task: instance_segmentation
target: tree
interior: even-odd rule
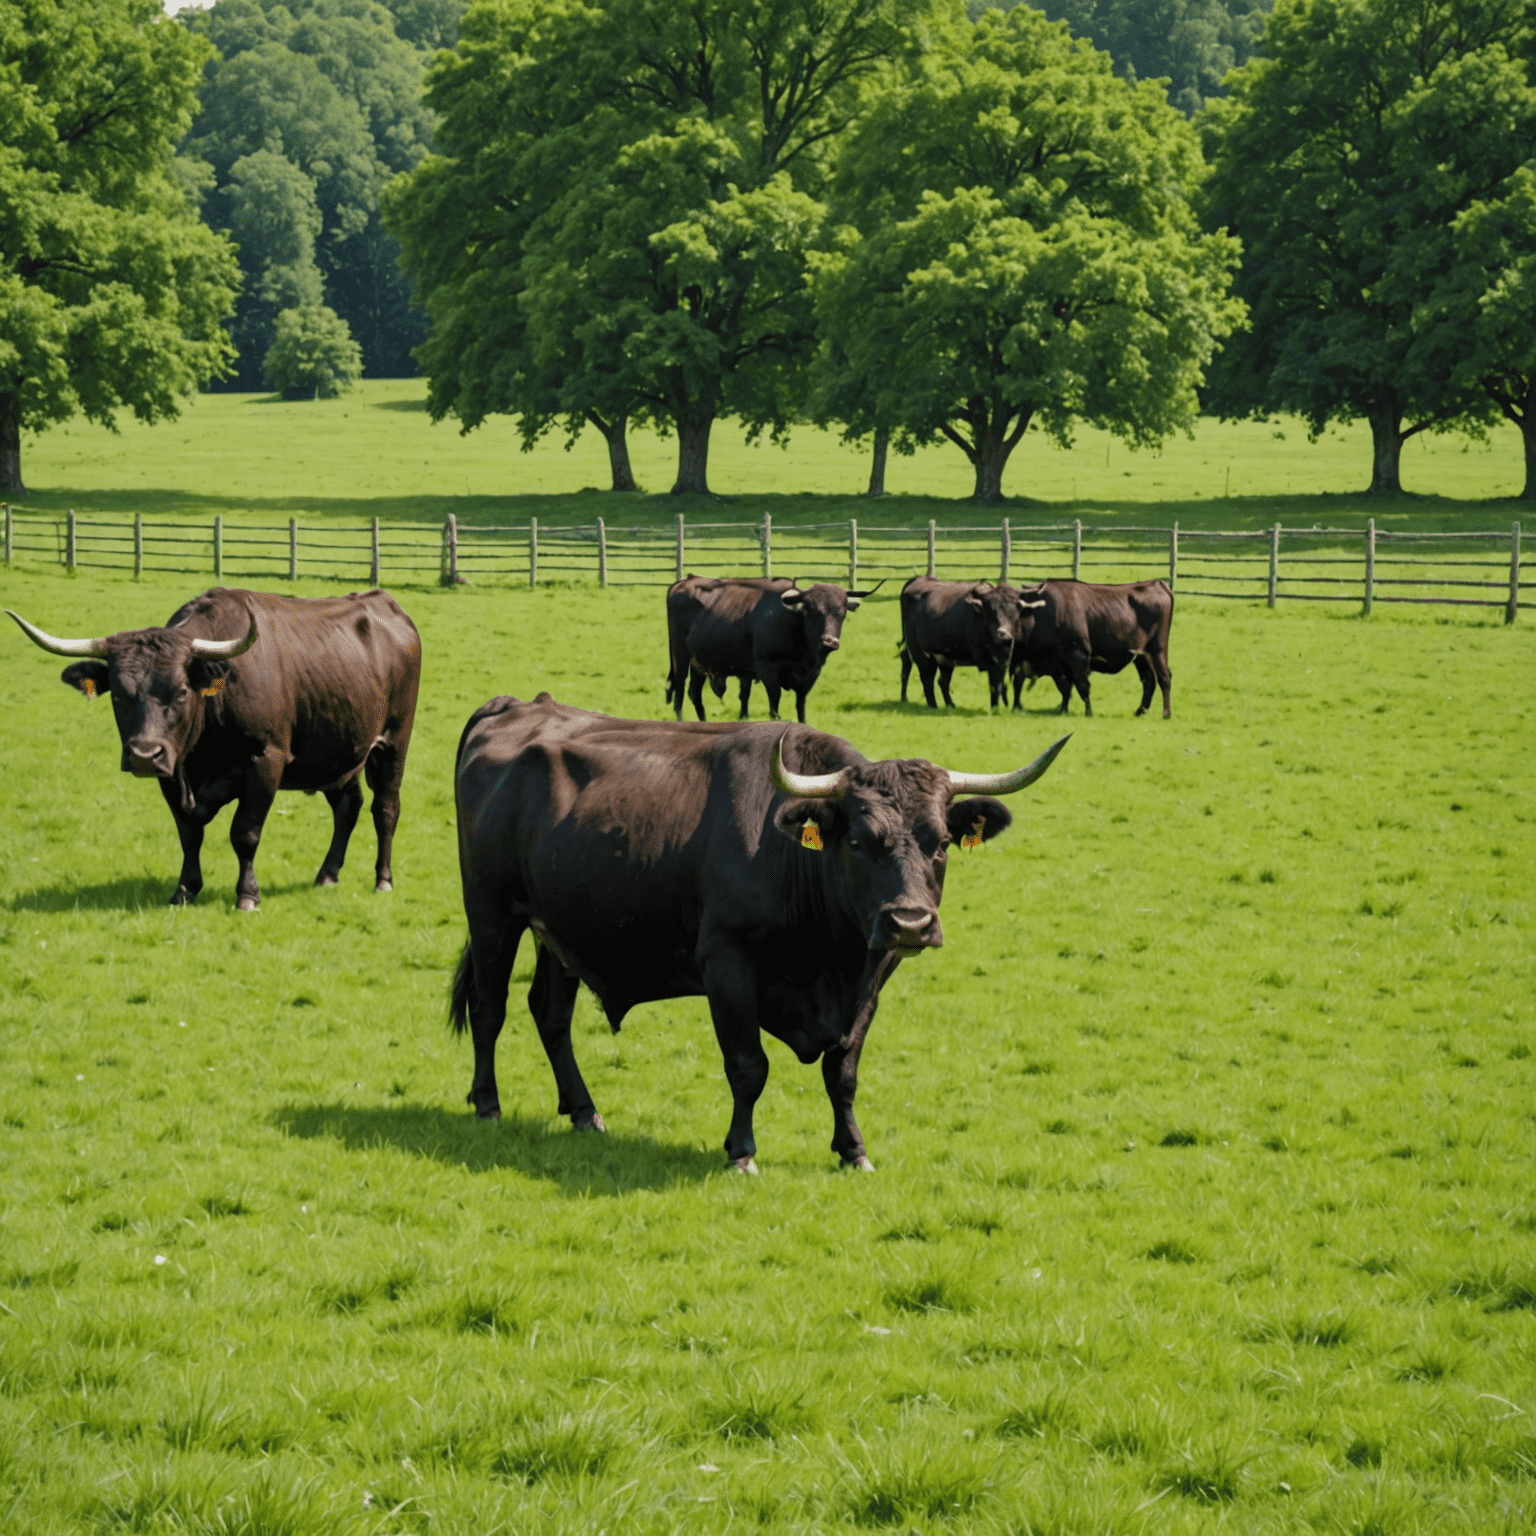
[[[286,310],[277,317],[274,339],[264,358],[264,371],[273,388],[290,395],[311,395],[315,398],[332,398],[351,388],[361,374],[361,352],[343,320],[325,305],[316,304]]]
[[[484,0],[464,15],[457,54],[440,58],[428,84],[442,153],[391,190],[385,206],[435,327],[418,355],[430,376],[432,409],[472,427],[488,410],[519,413],[526,445],[558,421],[574,434],[586,420],[648,420],[679,437],[678,491],[707,491],[708,444],[714,420],[733,415],[755,433],[784,434],[798,407],[812,338],[805,253],[817,236],[829,147],[857,112],[860,85],[882,62],[917,37],[931,8],[924,0],[616,0],[600,8],[563,0]]]
[[[1214,372],[1210,402],[1228,417],[1297,411],[1316,435],[1332,420],[1368,420],[1373,438],[1372,492],[1398,492],[1402,444],[1419,432],[1471,424],[1485,415],[1488,399],[1465,364],[1472,342],[1464,311],[1440,302],[1457,260],[1455,230],[1460,214],[1501,194],[1536,139],[1536,96],[1529,79],[1530,7],[1521,0],[1281,0],[1264,35],[1267,55],[1233,76],[1231,97],[1210,107],[1204,126],[1215,171],[1209,184],[1208,219],[1242,239],[1245,256],[1236,289],[1250,305],[1253,326],[1228,349]]]
[[[1110,60],[1030,8],[986,13],[953,50],[925,55],[908,82],[885,93],[849,139],[838,179],[859,217],[817,265],[816,304],[822,339],[815,399],[822,417],[842,420],[851,437],[889,426],[899,450],[945,437],[962,449],[974,468],[977,501],[998,500],[1009,455],[1033,425],[1065,444],[1080,420],[1104,427],[1136,445],[1151,445],[1194,420],[1203,367],[1242,312],[1225,294],[1237,249],[1227,237],[1201,235],[1188,200],[1202,172],[1196,136],[1153,84],[1134,86],[1111,75]]]
[[[197,176],[184,177],[175,166],[175,147],[189,126],[207,46],[164,18],[158,0],[9,0],[0,10],[0,492],[23,495],[20,436],[80,414],[110,426],[122,407],[148,422],[176,415],[181,397],[225,369],[230,350],[223,324],[238,285],[238,271],[229,243],[200,224],[195,207]]]

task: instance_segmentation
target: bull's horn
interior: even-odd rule
[[[953,793],[1010,794],[1029,786],[1043,775],[1070,738],[1070,734],[1058,740],[1029,765],[1009,773],[991,775],[949,772]]]
[[[1044,608],[1048,605],[1044,599],[1034,601],[1024,601],[1019,604],[1020,608],[1026,610],[1036,610]]]
[[[241,639],[220,641],[192,638],[190,643],[194,655],[207,659],[227,660],[239,655],[251,648],[258,637],[256,617],[251,613],[248,633]]]
[[[880,587],[884,585],[887,578],[881,578],[871,587],[867,589],[849,591],[847,595],[851,599],[862,599],[873,595]]]
[[[82,638],[60,639],[48,634],[30,623],[12,610],[5,610],[31,640],[42,649],[59,655],[84,658],[106,658],[109,654],[108,644],[105,638],[86,639]]]
[[[769,771],[774,787],[786,794],[798,798],[842,798],[842,775],[838,773],[815,775],[803,775],[792,772],[785,767],[782,754],[784,737],[780,736]]]

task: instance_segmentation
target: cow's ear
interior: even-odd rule
[[[835,832],[842,820],[842,812],[836,802],[826,799],[796,799],[785,800],[775,814],[774,821],[779,832],[794,841],[814,851],[823,846],[828,836]]]
[[[221,693],[225,685],[229,668],[228,662],[200,657],[193,657],[187,664],[188,685],[199,694],[212,696]]]
[[[795,588],[790,588],[779,594],[781,603],[787,608],[798,609],[804,605],[805,599],[805,592]]]
[[[109,689],[109,669],[101,661],[75,662],[61,671],[61,681],[77,689],[90,698],[107,693]]]
[[[946,819],[951,838],[967,846],[991,839],[1008,829],[1012,822],[1011,812],[1001,801],[990,797],[976,797],[952,802]]]

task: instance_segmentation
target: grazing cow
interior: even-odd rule
[[[376,890],[391,890],[391,845],[399,814],[399,793],[417,700],[421,652],[416,626],[386,591],[310,600],[215,587],[176,610],[165,627],[126,631],[98,639],[56,639],[11,613],[26,634],[44,650],[85,659],[63,669],[62,679],[88,696],[109,692],[122,744],[121,770],[158,779],[180,836],[184,865],[170,904],[190,903],[203,887],[200,856],[205,827],[225,804],[238,800],[229,835],[239,863],[237,909],[256,910],[261,896],[252,863],[277,790],[323,791],[333,811],[334,832],[315,884],[335,884],[364,799],[359,779],[364,773],[374,792],[372,812],[378,839]]]
[[[834,584],[817,584],[801,590],[792,580],[757,578],[714,579],[690,575],[670,586],[667,597],[669,668],[666,697],[681,721],[686,690],[700,721],[704,721],[703,687],[707,676],[720,698],[728,676],[740,679],[740,717],[746,720],[753,679],[761,679],[768,693],[770,718],[778,721],[781,693],[785,688],[795,691],[798,720],[804,724],[806,697],[819,676],[827,656],[839,648],[843,620],[876,588],[850,592]]]
[[[1173,593],[1164,579],[1117,585],[1093,584],[1072,580],[1048,580],[1020,591],[1024,606],[1020,614],[1011,665],[1016,709],[1025,679],[1050,675],[1061,692],[1061,713],[1067,713],[1073,685],[1082,698],[1087,716],[1092,714],[1089,686],[1089,672],[1117,673],[1134,661],[1144,691],[1137,717],[1149,709],[1155,687],[1161,686],[1164,718],[1171,716],[1171,672],[1168,661],[1168,641],[1174,602]]]
[[[532,702],[495,698],[470,717],[460,741],[455,777],[461,874],[469,934],[453,984],[450,1014],[456,1032],[471,1029],[476,1061],[468,1099],[482,1119],[500,1115],[494,1056],[516,954],[526,928],[541,940],[528,1003],[555,1075],[559,1111],[579,1129],[605,1129],[573,1054],[570,1025],[579,982],[593,990],[614,1030],[637,1003],[696,994],[707,998],[735,1104],[725,1151],[734,1167],[754,1173],[753,1109],[769,1073],[759,1031],[766,1029],[808,1064],[819,1059],[835,1122],[832,1146],[845,1166],[870,1167],[853,1111],[859,1056],[883,986],[900,960],[943,943],[938,913],[950,843],[973,846],[1006,830],[1012,815],[997,798],[1035,782],[1059,752],[1065,737],[1023,770],[997,775],[958,774],[919,760],[868,761],[842,739],[800,726],[638,722],[578,710],[541,695]]]
[[[954,707],[949,683],[956,666],[974,666],[988,675],[991,708],[1005,702],[1009,662],[1020,615],[1020,596],[1013,587],[988,581],[945,582],[923,575],[908,580],[901,592],[902,637],[899,645],[902,703],[907,701],[910,672],[916,665],[928,707],[937,708],[933,684],[936,673],[946,706]]]

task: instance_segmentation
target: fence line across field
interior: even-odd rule
[[[664,586],[692,571],[715,576],[780,576],[858,586],[918,574],[1020,581],[1070,574],[1074,579],[1121,580],[1162,576],[1179,596],[1251,600],[1359,603],[1367,616],[1378,602],[1501,607],[1512,624],[1530,582],[1522,581],[1521,528],[1441,533],[1364,529],[1273,527],[1256,531],[1100,526],[1071,522],[891,526],[860,525],[857,520],[803,524],[695,522],[609,527],[603,517],[588,525],[472,525],[449,513],[440,529],[416,523],[301,524],[296,515],[283,524],[203,524],[29,513],[4,506],[4,563],[34,558],[66,567],[158,573],[181,572],[255,578],[382,580],[436,575],[440,582],[596,580],[599,586]]]

